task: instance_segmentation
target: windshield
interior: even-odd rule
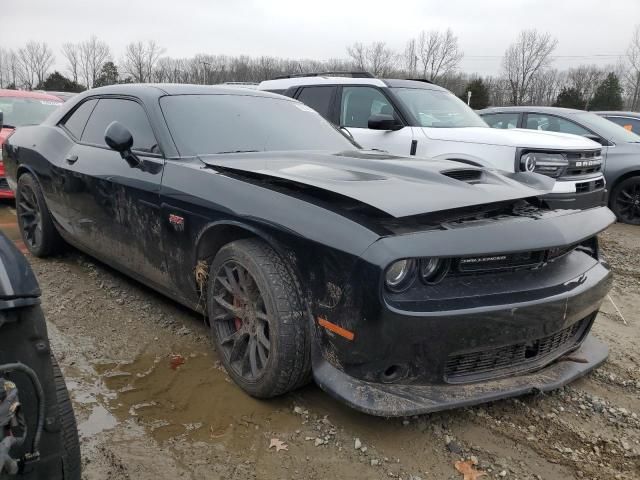
[[[404,88],[393,88],[394,92],[407,109],[414,115],[420,126],[433,128],[489,127],[469,106],[450,92],[426,89]]]
[[[50,100],[24,97],[0,97],[0,110],[3,114],[3,125],[6,127],[16,127],[39,124],[49,116],[62,102],[58,102]]]
[[[575,119],[581,123],[586,127],[589,128],[599,135],[615,143],[636,143],[640,142],[640,136],[598,115],[587,112],[582,113],[578,113],[574,115]]]
[[[180,95],[163,97],[160,102],[167,124],[181,155],[193,155],[255,151],[327,150],[332,151],[354,150],[355,146],[310,107],[295,101],[261,96],[216,94],[217,95]]]

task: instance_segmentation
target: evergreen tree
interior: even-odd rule
[[[586,102],[583,96],[581,91],[576,88],[572,87],[565,87],[558,95],[556,101],[553,106],[558,107],[570,108],[579,109],[584,109]]]
[[[609,73],[603,82],[599,86],[596,91],[590,106],[590,109],[595,110],[622,110],[623,108],[622,88],[620,85],[620,81],[615,73]]]
[[[485,82],[481,78],[477,78],[468,83],[464,94],[460,98],[467,103],[467,92],[471,92],[470,106],[474,109],[483,109],[489,106],[489,89]]]
[[[66,77],[57,71],[55,71],[47,77],[45,81],[38,84],[36,89],[50,91],[72,92],[77,93],[85,90],[84,86],[81,85]]]
[[[115,64],[111,61],[107,61],[103,66],[97,79],[95,83],[94,82],[94,87],[98,87],[116,84],[119,83],[119,73]]]

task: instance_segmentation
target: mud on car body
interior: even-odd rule
[[[75,97],[41,126],[20,129],[7,142],[3,154],[12,183],[17,186],[18,216],[26,246],[36,255],[52,254],[64,240],[207,316],[215,345],[230,376],[249,394],[265,398],[285,393],[314,378],[324,390],[359,410],[378,415],[410,415],[561,386],[605,361],[607,348],[588,334],[610,283],[610,273],[598,250],[596,235],[614,221],[611,211],[600,207],[582,211],[550,210],[537,198],[552,189],[552,180],[533,173],[504,174],[452,161],[426,161],[360,150],[314,111],[293,99],[254,90],[176,85],[125,85],[95,89]]]
[[[27,261],[10,240],[0,231],[0,479],[23,479],[80,480],[80,449],[74,414],[62,374],[50,349],[45,321],[40,306],[40,289]]]

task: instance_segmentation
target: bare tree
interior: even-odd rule
[[[631,42],[627,50],[627,59],[628,65],[626,77],[630,99],[629,100],[631,110],[640,110],[640,25],[636,25]]]
[[[404,55],[404,67],[410,78],[416,78],[418,70],[418,48],[416,39],[410,39],[407,43],[405,48]]]
[[[124,69],[132,77],[135,82],[144,83],[150,82],[153,78],[155,68],[164,50],[153,39],[146,42],[139,41],[130,43],[126,46],[124,62]]]
[[[585,101],[584,109],[588,109],[596,90],[605,78],[607,72],[596,65],[579,65],[581,66],[567,70],[567,82],[570,87],[575,89],[580,92]]]
[[[54,60],[54,56],[52,51],[45,42],[40,42],[30,41],[23,47],[18,50],[18,57],[20,64],[21,77],[23,86],[29,89],[33,88],[45,80],[48,72],[52,65]]]
[[[100,74],[100,72],[105,62],[109,60],[111,55],[109,46],[104,42],[100,40],[94,35],[86,41],[82,42],[78,45],[79,49],[79,57],[82,77],[85,85],[89,88],[93,87]]]
[[[397,63],[398,56],[394,51],[387,47],[384,42],[374,42],[366,46],[361,43],[355,43],[347,48],[347,52],[353,61],[355,69],[363,71],[367,71],[377,76],[386,76],[394,69]]]
[[[5,50],[6,49],[0,47],[0,88],[5,88],[9,83],[10,74],[9,69],[9,51]]]
[[[503,58],[503,68],[511,89],[511,103],[515,105],[522,105],[531,93],[532,83],[536,75],[551,63],[551,54],[555,49],[558,42],[547,33],[540,33],[536,30],[525,30],[520,33],[517,41],[508,47]]]
[[[437,82],[441,77],[449,75],[455,71],[463,57],[463,53],[459,47],[457,38],[450,28],[443,32],[433,31],[427,32],[423,31],[418,38],[418,54],[421,60],[424,78]]]
[[[64,43],[62,49],[62,53],[67,61],[67,68],[71,75],[73,81],[77,83],[79,75],[80,67],[81,51],[79,44],[69,43]]]
[[[540,71],[533,77],[531,85],[531,91],[528,99],[532,104],[539,105],[551,105],[556,102],[558,95],[566,83],[566,72],[562,72],[556,69],[548,69]]]

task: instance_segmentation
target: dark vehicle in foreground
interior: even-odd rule
[[[602,155],[604,162],[604,172],[609,194],[608,204],[620,221],[631,224],[640,225],[640,136],[593,113],[579,110],[551,107],[508,107],[490,108],[478,112],[489,125],[495,128],[506,128],[504,125],[528,129],[575,134],[584,136],[596,141],[602,145]],[[594,168],[589,159],[581,159],[583,169]]]
[[[81,480],[79,443],[74,414],[62,374],[51,352],[44,318],[40,305],[40,292],[36,279],[25,258],[8,238],[0,231],[0,479],[65,480]]]
[[[27,247],[37,256],[55,253],[64,240],[180,302],[207,315],[215,346],[231,378],[250,395],[265,398],[283,394],[313,379],[327,392],[361,411],[384,416],[411,415],[557,388],[604,362],[608,348],[588,334],[610,286],[610,270],[599,254],[597,235],[615,219],[606,206],[583,210],[550,210],[537,198],[553,187],[550,178],[527,172],[505,175],[459,162],[422,160],[361,150],[312,109],[293,99],[248,89],[171,85],[121,85],[95,89],[77,96],[40,126],[21,129],[10,138],[2,152],[17,195],[18,220]]]
[[[594,111],[594,113],[618,125],[635,134],[640,135],[640,113],[636,112],[614,111]]]
[[[7,137],[13,133],[17,127],[37,124],[44,120],[53,110],[62,104],[61,100],[57,97],[43,93],[24,91],[0,89],[0,148]],[[5,178],[4,167],[0,160],[0,199],[14,197],[13,191],[9,187]]]

